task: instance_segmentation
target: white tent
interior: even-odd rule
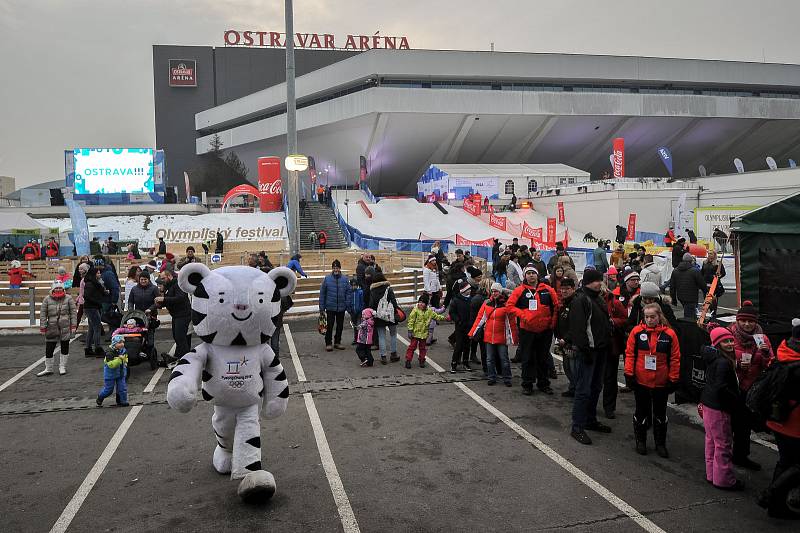
[[[0,233],[11,233],[12,230],[40,230],[44,231],[48,230],[48,227],[35,220],[25,213],[20,211],[8,212],[4,212],[4,210],[0,210]]]

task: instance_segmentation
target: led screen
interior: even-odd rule
[[[154,193],[154,176],[153,169],[155,149],[145,149],[98,148],[96,149],[75,149],[73,154],[74,160],[74,180],[75,194],[132,193]]]

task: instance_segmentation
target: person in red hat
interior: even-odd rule
[[[703,359],[706,364],[705,378],[706,382],[701,395],[698,410],[702,415],[705,431],[705,446],[706,480],[717,488],[724,490],[744,490],[743,481],[736,479],[732,459],[732,443],[733,435],[731,423],[731,416],[738,402],[738,387],[735,366],[734,337],[728,329],[717,327],[710,332],[711,347],[705,347],[702,352]]]
[[[739,401],[732,420],[733,438],[733,464],[753,470],[760,470],[760,465],[749,458],[750,452],[750,438],[751,430],[761,425],[751,414],[745,404],[747,393],[756,379],[774,360],[774,353],[769,340],[758,323],[758,311],[750,300],[743,302],[736,316],[736,322],[729,328],[735,340],[736,365],[736,371],[739,382]]]

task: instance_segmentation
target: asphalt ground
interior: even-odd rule
[[[129,386],[131,408],[113,407],[113,397],[100,409],[93,402],[102,382],[101,360],[83,357],[81,340],[75,341],[68,375],[37,378],[34,369],[0,392],[0,446],[4,467],[0,471],[2,531],[226,531],[233,530],[310,531],[724,531],[796,531],[796,524],[768,518],[754,502],[757,492],[769,483],[776,452],[754,443],[752,457],[766,467],[761,472],[737,471],[748,487],[741,493],[721,492],[704,482],[704,430],[682,412],[671,409],[668,442],[671,458],[661,460],[652,449],[645,458],[633,452],[632,394],[619,394],[616,420],[605,420],[613,429],[612,434],[592,434],[594,445],[582,447],[569,436],[571,401],[558,395],[567,387],[563,374],[553,384],[556,395],[521,395],[518,365],[514,365],[514,387],[488,386],[480,373],[437,373],[436,366],[447,367],[452,353],[445,340],[453,326],[441,325],[436,334],[441,341],[429,349],[429,367],[406,370],[401,362],[361,369],[353,350],[325,352],[315,319],[287,320],[297,357],[282,334],[281,359],[292,387],[288,411],[278,419],[262,422],[263,465],[275,475],[278,489],[272,500],[261,506],[244,505],[236,495],[237,483],[216,473],[210,463],[215,440],[210,426],[211,406],[201,400],[189,414],[179,414],[164,403],[168,373],[156,376],[145,366],[134,367]],[[44,355],[41,337],[15,336],[0,338],[0,386]],[[164,330],[157,336],[161,352],[172,346]]]

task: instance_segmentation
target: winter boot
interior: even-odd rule
[[[61,353],[59,357],[59,375],[65,375],[67,372],[67,365],[69,358],[69,354],[65,354]]]
[[[45,361],[45,366],[44,370],[36,374],[36,375],[40,377],[44,376],[51,375],[53,374],[53,370],[54,362],[53,358],[46,358]]]
[[[639,422],[634,415],[633,421],[633,425],[636,447],[636,452],[641,455],[647,455],[647,431],[648,427],[647,420]]]
[[[658,455],[663,458],[668,458],[669,454],[665,445],[666,441],[667,425],[667,419],[661,420],[655,418],[654,425],[654,438],[656,446],[656,450]]]

